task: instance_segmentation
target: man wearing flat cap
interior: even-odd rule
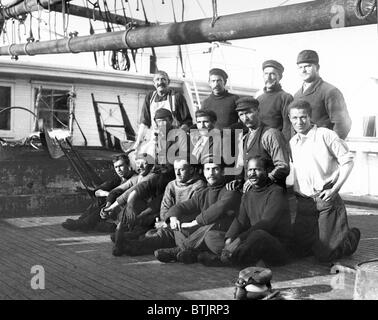
[[[293,96],[283,90],[280,83],[284,70],[282,64],[274,60],[266,60],[262,65],[263,75],[265,86],[261,95],[256,98],[259,102],[260,113],[260,117],[263,122],[270,127],[275,128],[282,131],[287,141],[290,141],[291,124],[287,114],[287,107],[293,100]]]
[[[312,110],[312,114],[311,121],[319,127],[325,127],[336,132],[341,139],[345,139],[347,136],[351,128],[351,121],[343,95],[340,90],[325,81],[320,77],[319,72],[320,67],[318,53],[312,50],[302,50],[297,57],[297,64],[300,75],[304,81],[302,87],[294,96],[294,100],[304,100],[310,103]]]
[[[223,70],[218,68],[214,68],[209,71],[209,84],[211,88],[212,92],[209,97],[204,100],[202,104],[201,108],[214,111],[217,116],[217,128],[222,129],[229,126],[234,123],[238,120],[237,112],[235,110],[236,105],[235,103],[239,96],[229,93],[225,88],[227,81],[228,77],[227,73]]]
[[[244,126],[248,128],[248,132],[239,139],[238,153],[236,163],[236,167],[244,168],[244,180],[248,183],[247,176],[248,162],[251,157],[259,156],[267,160],[268,164],[267,166],[268,176],[271,181],[286,188],[286,178],[290,172],[289,163],[289,154],[287,144],[281,131],[275,128],[271,128],[261,121],[259,113],[259,101],[252,97],[243,97],[236,101],[237,106],[236,110],[240,119]],[[238,183],[234,182],[228,187],[233,188]],[[248,185],[244,185],[244,190],[248,189]]]

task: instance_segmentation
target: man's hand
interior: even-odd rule
[[[167,223],[166,223],[163,221],[159,221],[159,219],[160,218],[156,217],[155,223],[154,227],[156,228],[154,229],[165,228],[167,227]]]
[[[175,217],[170,217],[170,228],[173,230],[181,230],[181,225],[179,220]]]
[[[326,189],[328,190],[324,190],[319,194],[319,198],[326,202],[330,201],[334,198],[337,193],[337,191],[333,189]]]
[[[247,193],[250,189],[252,186],[252,182],[251,184],[250,180],[248,180],[244,183],[243,188],[243,193]]]
[[[183,223],[181,224],[181,228],[189,228],[197,226],[198,224],[196,220],[192,220],[194,221],[187,223]]]
[[[226,190],[230,191],[234,191],[242,189],[241,188],[242,184],[240,180],[234,180],[226,184]]]
[[[180,128],[181,129],[187,132],[189,131],[189,126],[186,124],[182,124]]]
[[[225,241],[225,245],[224,250],[226,250],[232,253],[239,245],[241,241],[241,239],[239,238],[237,238],[233,241],[232,242],[230,238],[229,238]]]
[[[127,208],[125,213],[126,217],[126,222],[129,226],[131,230],[134,227],[137,216],[135,212],[135,211],[130,208]]]
[[[114,202],[114,203],[106,207],[105,207],[100,211],[100,215],[102,219],[107,219],[112,214],[113,210],[117,208],[119,205],[117,201]]]
[[[96,197],[107,197],[109,194],[109,192],[101,189],[97,190],[96,190],[94,194],[95,194]]]
[[[241,241],[240,238],[236,238],[236,239],[232,241],[231,238],[227,238],[225,242],[225,246],[222,250],[221,255],[221,261],[225,264],[231,264],[231,257],[236,248],[238,247]]]

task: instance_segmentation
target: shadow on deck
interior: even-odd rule
[[[68,217],[56,217],[24,218],[4,219],[0,220],[0,240],[3,244],[0,248],[0,299],[136,299],[145,300],[160,299],[175,300],[179,299],[214,300],[233,300],[234,283],[238,276],[239,269],[233,268],[210,268],[200,265],[164,264],[155,260],[153,256],[131,257],[113,257],[111,253],[112,244],[108,235],[93,233],[70,232],[61,227],[60,223]],[[273,287],[280,290],[285,299],[353,299],[354,273],[330,274],[330,265],[319,264],[312,258],[306,258],[282,267],[273,268]],[[350,225],[360,228],[362,236],[359,248],[353,256],[339,261],[341,265],[354,266],[360,262],[378,258],[378,209],[348,207]],[[36,265],[44,266],[45,274],[45,290],[35,290],[31,289],[31,268]]]

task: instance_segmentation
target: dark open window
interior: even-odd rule
[[[41,89],[35,89],[35,103],[36,101],[38,119],[44,119],[45,124],[49,128],[68,128],[69,122],[69,106],[67,102],[69,94],[69,90],[60,90],[43,88]]]
[[[0,130],[10,130],[11,112],[9,109],[4,111],[3,110],[9,107],[10,107],[11,101],[11,87],[1,86],[0,87]]]

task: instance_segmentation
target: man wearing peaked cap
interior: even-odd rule
[[[256,108],[256,110],[259,106],[259,101],[256,99],[252,97],[242,97],[236,101],[237,105],[235,109],[236,111],[240,111],[247,110],[251,108]]]
[[[247,172],[248,161],[251,157],[260,156],[268,160],[268,167],[267,167],[269,179],[281,186],[286,187],[286,178],[289,173],[289,154],[287,144],[281,132],[275,128],[271,128],[261,121],[259,113],[259,104],[258,100],[252,97],[243,97],[236,101],[237,106],[236,109],[240,120],[249,131],[243,136],[239,136],[239,143],[237,147],[236,164],[236,171],[243,172],[242,176],[237,177],[235,181],[230,183],[229,187],[232,189],[242,181],[247,181],[243,189],[248,189]]]
[[[351,121],[343,95],[339,89],[323,80],[320,76],[319,71],[320,67],[319,62],[319,57],[316,51],[310,50],[303,50],[298,54],[297,63],[299,73],[303,80],[302,86],[294,96],[294,100],[304,100],[310,103],[312,110],[312,115],[311,120],[319,127],[325,127],[336,132],[341,139],[345,139],[347,136],[351,128]]]
[[[260,104],[260,116],[262,121],[271,127],[282,131],[287,141],[290,139],[291,125],[287,113],[287,107],[293,100],[292,95],[284,91],[281,86],[280,82],[283,76],[284,68],[282,64],[275,60],[265,60],[262,65],[264,84],[263,93],[256,98]]]
[[[223,70],[219,68],[214,68],[209,71],[209,84],[212,91],[209,97],[204,100],[202,104],[201,109],[206,109],[211,110],[215,112],[217,116],[217,128],[222,129],[229,126],[237,121],[238,118],[235,109],[235,102],[239,97],[235,95],[228,92],[225,87],[228,79],[227,73]]]

